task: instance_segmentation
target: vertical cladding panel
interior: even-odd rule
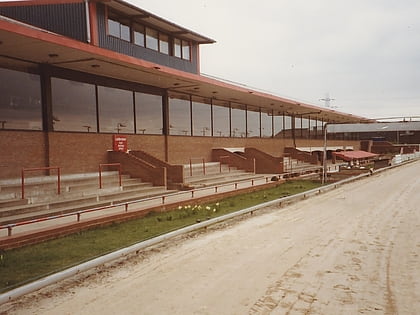
[[[86,42],[87,40],[87,30],[85,4],[83,3],[75,3],[71,4],[62,4],[40,5],[36,5],[16,7],[6,7],[0,8],[0,14],[13,19],[56,33],[78,40]]]
[[[99,40],[99,46],[107,49],[128,55],[134,57],[155,63],[165,66],[171,67],[175,69],[192,73],[197,73],[197,61],[196,44],[192,48],[192,61],[183,60],[177,57],[169,56],[147,48],[141,47],[120,39],[107,35],[107,31],[105,11],[105,6],[98,3],[97,8]]]

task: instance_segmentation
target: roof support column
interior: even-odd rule
[[[165,161],[169,163],[169,151],[168,146],[169,128],[170,124],[169,119],[169,100],[168,91],[166,90],[163,95],[162,98],[162,112],[163,124],[163,128],[162,132],[164,136],[164,145]]]

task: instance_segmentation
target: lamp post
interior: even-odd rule
[[[326,181],[327,177],[327,140],[327,132],[328,124],[327,122],[324,126],[324,139],[323,158],[323,166],[322,179],[322,183],[323,185]]]

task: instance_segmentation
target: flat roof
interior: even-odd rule
[[[179,92],[227,102],[256,106],[267,112],[273,111],[275,115],[285,114],[310,116],[314,119],[337,123],[360,123],[373,122],[373,120],[363,117],[340,112],[285,98],[197,74],[193,74],[157,64],[85,43],[0,16],[0,63],[10,67],[37,68],[37,64],[47,64],[58,67],[137,83],[161,88],[173,92]]]
[[[200,44],[208,44],[215,43],[215,40],[199,34],[193,31],[178,25],[140,8],[133,5],[122,0],[95,0],[95,2],[103,3],[122,14],[131,20],[142,24],[146,24],[154,27],[171,35],[196,42]],[[85,1],[83,0],[24,0],[22,1],[8,1],[0,2],[0,6],[19,6],[42,5],[64,4],[73,3],[80,3]]]

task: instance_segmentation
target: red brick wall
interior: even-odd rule
[[[0,131],[0,179],[20,177],[21,168],[32,168],[42,166],[46,166],[45,143],[45,139],[46,135],[42,132],[12,131]]]
[[[86,172],[97,172],[99,163],[107,163],[107,150],[112,150],[112,134],[78,133],[54,132],[48,133],[29,131],[12,131],[0,130],[0,178],[15,178],[20,176],[21,167],[61,166],[63,174]],[[211,161],[211,153],[213,148],[233,147],[252,147],[274,156],[282,156],[285,146],[294,146],[291,139],[225,138],[197,137],[171,136],[168,139],[168,162],[172,164],[188,164],[190,158],[203,158],[207,161]],[[165,136],[127,135],[128,141],[128,148],[132,150],[142,150],[160,159],[165,161]],[[298,146],[323,146],[323,140],[298,140],[296,142]],[[327,145],[353,145],[355,149],[359,149],[359,141],[349,141],[329,140]],[[49,153],[47,147],[49,137]]]

